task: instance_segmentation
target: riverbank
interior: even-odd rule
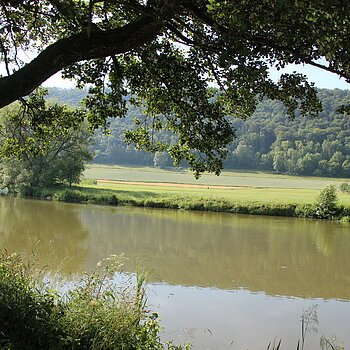
[[[95,182],[97,181],[85,181],[81,186],[45,188],[31,190],[25,195],[28,197],[61,201],[65,202],[107,205],[117,206],[117,205],[174,209],[219,212],[242,214],[295,217],[303,218],[326,219],[319,215],[317,206],[314,202],[296,201],[291,197],[285,196],[280,198],[280,202],[274,202],[269,200],[271,189],[262,189],[265,194],[266,200],[249,200],[243,201],[234,199],[234,194],[230,193],[226,196],[220,196],[221,191],[212,188],[208,188],[209,192],[203,192],[203,189],[180,191],[162,187],[148,189],[126,183],[117,185],[115,184],[102,185]],[[350,221],[350,206],[341,204],[336,207],[334,212],[330,218],[337,220]]]
[[[190,345],[173,345],[171,341],[165,344],[160,338],[161,327],[156,312],[150,312],[147,307],[146,298],[145,275],[137,273],[133,281],[127,281],[120,285],[114,280],[123,265],[123,257],[111,256],[99,261],[94,271],[80,274],[77,282],[64,293],[55,288],[51,280],[44,281],[45,275],[50,276],[50,271],[37,267],[35,261],[24,262],[21,256],[15,253],[9,256],[4,252],[0,250],[0,311],[0,322],[1,326],[0,349],[20,349],[35,350],[58,349],[71,349],[84,350],[103,349],[107,350],[120,349],[189,350]],[[68,288],[62,284],[61,288]]]

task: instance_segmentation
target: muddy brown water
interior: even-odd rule
[[[41,260],[65,279],[82,271],[93,268],[98,260],[111,254],[124,253],[127,259],[125,270],[133,273],[139,263],[151,271],[148,287],[148,302],[151,308],[159,312],[164,329],[162,337],[180,342],[190,341],[195,349],[265,349],[270,341],[282,339],[282,349],[295,349],[300,333],[300,317],[305,309],[317,304],[319,324],[317,333],[311,332],[307,337],[305,349],[317,349],[320,337],[324,335],[337,336],[338,343],[350,347],[350,224],[272,217],[234,215],[228,214],[82,205],[4,197],[0,197],[0,248],[29,255],[33,251],[37,252]]]

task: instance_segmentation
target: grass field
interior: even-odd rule
[[[157,168],[145,167],[129,167],[114,165],[104,165],[94,164],[88,166],[85,172],[85,178],[118,180],[127,181],[160,182],[213,185],[230,186],[259,187],[288,188],[321,189],[331,183],[337,186],[344,182],[350,181],[349,179],[308,177],[292,176],[259,172],[223,171],[219,177],[212,174],[204,174],[197,181],[189,170],[165,170]]]
[[[178,171],[170,171],[153,168],[141,168],[101,165],[91,165],[85,172],[85,177],[97,180],[103,179],[125,181],[117,184],[99,181],[94,185],[89,182],[81,185],[86,187],[117,191],[119,196],[125,196],[148,199],[152,197],[156,198],[167,196],[201,198],[208,200],[212,199],[240,203],[293,204],[313,203],[321,189],[330,184],[337,186],[349,180],[345,179],[297,177],[256,172],[233,172],[225,171],[218,177],[214,175],[204,175],[197,181],[188,170]],[[350,206],[350,195],[338,192],[339,204]],[[207,185],[202,187],[185,187],[180,184]],[[145,182],[142,184],[131,184],[127,181]],[[231,188],[218,188],[214,186],[225,186]],[[164,184],[157,186],[156,182]],[[175,182],[178,186],[172,186]]]

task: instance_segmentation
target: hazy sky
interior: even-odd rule
[[[350,89],[350,84],[346,83],[344,79],[340,79],[336,74],[330,73],[315,67],[308,65],[290,65],[284,69],[283,72],[290,73],[294,71],[304,74],[308,76],[310,82],[314,82],[317,87],[321,88],[336,89],[334,88],[343,89]],[[272,79],[277,80],[278,76],[281,74],[282,70],[278,72],[277,70],[271,70],[270,72]]]
[[[309,65],[290,65],[283,70],[279,71],[271,68],[270,72],[272,79],[276,81],[282,72],[290,73],[294,71],[299,72],[308,76],[310,82],[315,82],[315,85],[320,88],[326,88],[333,89],[337,88],[342,89],[350,89],[350,84],[346,83],[344,79],[341,79],[335,74],[330,73]],[[75,87],[75,82],[68,80],[63,80],[59,73],[58,73],[46,81],[43,85],[46,87],[52,87],[71,88]],[[0,73],[5,74],[5,70],[2,63],[0,66]]]
[[[350,89],[350,84],[346,83],[344,79],[341,79],[336,75],[311,66],[305,65],[290,65],[282,71],[271,70],[271,76],[273,80],[277,80],[280,74],[283,72],[292,73],[290,72],[296,71],[304,74],[308,76],[310,82],[315,82],[315,85],[320,88],[326,88],[333,89],[337,88],[342,89]],[[55,76],[46,81],[43,85],[47,87],[54,87],[68,88],[75,87],[74,82],[67,80],[63,80],[60,76],[60,74],[56,74]]]

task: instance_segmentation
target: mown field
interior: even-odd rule
[[[202,198],[206,201],[212,199],[240,203],[295,204],[313,203],[321,189],[332,183],[338,188],[341,183],[349,181],[345,179],[300,177],[254,172],[237,172],[225,171],[218,177],[211,174],[204,175],[197,181],[188,170],[171,171],[154,168],[142,168],[104,165],[90,165],[85,172],[85,178],[100,180],[112,180],[121,181],[126,183],[112,183],[100,181],[95,185],[89,180],[81,185],[93,189],[103,189],[107,191],[115,191],[121,196],[149,199],[149,198],[172,197],[191,197],[197,200]],[[338,192],[340,205],[350,206],[350,195]],[[195,187],[182,186],[181,184],[193,184]],[[144,182],[141,184],[131,184],[127,182]],[[225,188],[215,187],[216,186],[225,186]],[[200,187],[197,185],[205,185]]]

